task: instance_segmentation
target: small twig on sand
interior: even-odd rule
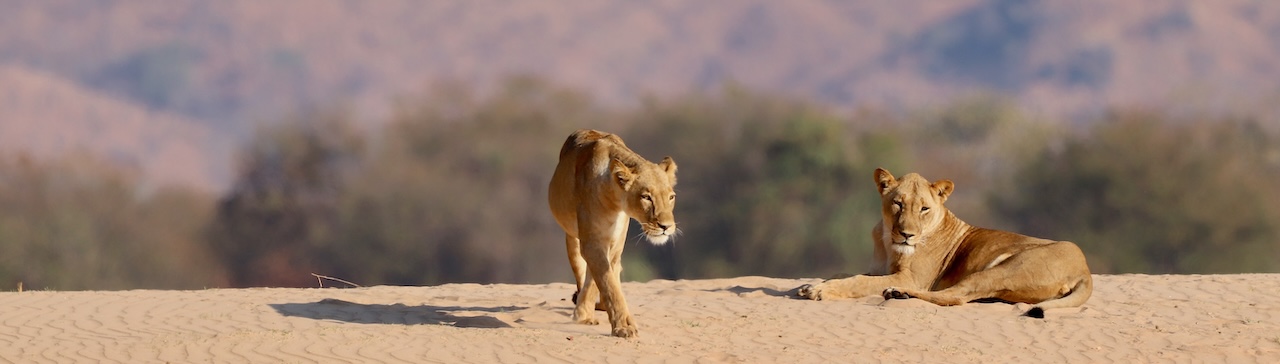
[[[23,292],[23,282],[19,281],[17,284],[17,292]]]
[[[362,287],[361,285],[350,282],[342,279],[311,273],[311,275],[316,277],[320,288],[324,288],[323,281],[322,279],[326,279],[343,283],[347,284],[354,287]]]

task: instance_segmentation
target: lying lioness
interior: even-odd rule
[[[886,299],[917,298],[939,305],[957,305],[980,299],[993,299],[1036,304],[1026,315],[1043,319],[1044,309],[1081,306],[1092,294],[1091,275],[1082,251],[1072,242],[1047,240],[1013,233],[970,226],[958,218],[943,205],[955,186],[949,179],[931,183],[914,172],[898,179],[885,169],[877,169],[874,175],[882,200],[882,221],[873,229],[874,257],[871,274],[828,280],[818,284],[800,286],[797,292],[802,297],[818,300],[833,298],[853,298],[881,293]]]
[[[630,314],[620,286],[621,259],[628,228],[628,217],[636,219],[651,243],[663,244],[677,231],[673,214],[677,164],[668,156],[657,164],[650,162],[629,149],[617,135],[585,129],[571,134],[562,146],[557,166],[549,186],[550,209],[565,233],[567,252],[576,283],[574,321],[585,324],[599,324],[594,317],[597,292],[603,307],[609,315],[613,337],[636,337],[637,328]]]

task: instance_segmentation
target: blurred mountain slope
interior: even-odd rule
[[[165,184],[185,185],[208,191],[215,190],[229,178],[228,155],[228,138],[197,123],[165,112],[148,110],[128,102],[118,100],[47,73],[10,66],[0,66],[0,119],[0,152],[19,153],[38,158],[55,158],[69,154],[88,154],[137,173],[153,187]]]
[[[600,100],[626,106],[645,96],[719,87],[727,82],[819,101],[847,109],[867,104],[904,111],[941,104],[975,91],[1009,96],[1021,106],[1062,120],[1092,115],[1114,105],[1136,105],[1175,110],[1245,113],[1276,119],[1280,109],[1280,3],[1240,0],[1206,2],[1025,0],[854,2],[695,1],[427,2],[400,0],[366,1],[5,1],[0,2],[0,63],[42,72],[49,81],[76,85],[147,110],[182,116],[176,124],[196,124],[239,140],[266,121],[336,102],[354,104],[366,115],[384,112],[391,99],[443,79],[486,88],[513,74],[531,74],[589,92]],[[140,161],[150,137],[140,135],[113,149]],[[42,149],[38,138],[8,137],[15,147]],[[217,148],[194,152],[226,153]],[[158,130],[145,135],[169,137]],[[83,121],[55,120],[81,126]]]

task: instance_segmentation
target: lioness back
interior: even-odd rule
[[[559,154],[559,161],[549,187],[548,199],[550,207],[558,223],[567,234],[577,239],[577,220],[578,194],[579,185],[590,183],[578,172],[579,168],[599,174],[606,173],[609,163],[607,150],[614,144],[625,149],[625,144],[616,135],[595,130],[582,129],[574,132],[564,142]],[[600,145],[602,139],[606,145]]]

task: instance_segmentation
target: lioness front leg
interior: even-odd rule
[[[797,294],[801,297],[816,300],[843,298],[855,298],[881,294],[884,289],[891,286],[908,284],[909,280],[906,276],[898,274],[883,276],[875,276],[859,275],[851,277],[838,279],[832,279],[816,284],[807,284],[798,288]]]
[[[584,249],[584,257],[587,261],[590,272],[609,316],[613,336],[627,338],[637,336],[638,330],[631,316],[624,296],[621,290],[620,273],[609,260],[610,253],[605,249]],[[579,309],[584,306],[580,302]]]

